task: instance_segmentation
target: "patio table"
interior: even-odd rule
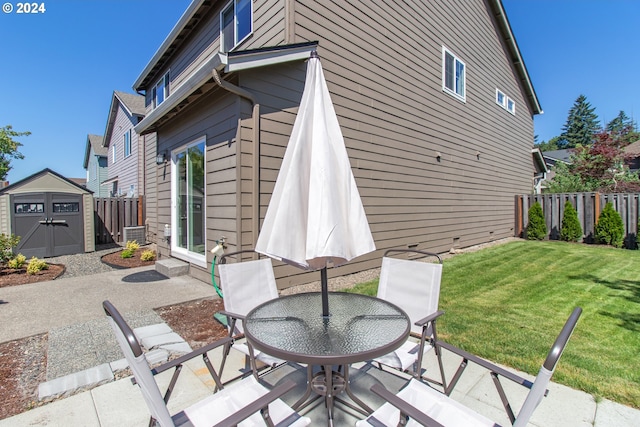
[[[402,309],[384,300],[364,295],[339,292],[328,293],[330,315],[324,318],[321,313],[321,292],[313,292],[285,296],[265,302],[248,313],[244,323],[247,342],[257,349],[279,358],[308,365],[308,378],[306,394],[292,407],[302,409],[314,400],[308,400],[312,392],[324,397],[327,409],[329,425],[333,422],[334,400],[367,415],[373,410],[351,392],[349,385],[349,364],[364,361],[387,354],[400,347],[410,333],[410,319]],[[335,397],[344,391],[360,408]],[[322,370],[313,375],[313,366],[322,366]],[[337,371],[332,370],[335,365],[339,367]]]

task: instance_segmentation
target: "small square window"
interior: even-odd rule
[[[507,98],[506,104],[506,108],[510,113],[515,115],[515,103],[511,98]]]
[[[506,100],[507,98],[503,92],[498,89],[496,89],[496,103],[505,108],[506,108]]]
[[[223,10],[220,15],[220,50],[224,52],[229,52],[239,44],[252,33],[253,20],[252,13],[252,0],[232,0]]]
[[[452,53],[443,46],[443,90],[464,101],[466,98],[466,69],[465,64]]]

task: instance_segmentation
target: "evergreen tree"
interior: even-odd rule
[[[564,143],[560,148],[574,148],[577,146],[587,146],[591,144],[593,140],[593,136],[600,128],[598,121],[598,117],[595,113],[595,108],[586,100],[586,96],[580,95],[576,100],[569,112],[567,120],[563,127],[562,139],[559,143]]]
[[[608,244],[618,248],[622,247],[624,238],[624,225],[620,215],[613,207],[612,202],[607,202],[604,208],[600,214],[597,222],[595,226],[595,236],[598,243]]]
[[[544,240],[547,235],[547,229],[542,208],[539,202],[535,202],[528,210],[529,223],[527,224],[526,231],[526,240]]]
[[[563,219],[561,225],[560,236],[561,240],[566,241],[577,242],[583,237],[583,231],[576,211],[571,202],[567,200],[564,207]]]
[[[624,147],[639,140],[640,140],[640,134],[637,130],[637,125],[632,119],[628,117],[624,111],[620,111],[617,117],[610,121],[606,126],[606,130],[612,137],[615,140],[619,147]]]

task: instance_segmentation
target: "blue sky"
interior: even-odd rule
[[[132,92],[131,86],[188,5],[190,0],[45,0],[45,13],[35,15],[16,14],[17,2],[12,0],[13,13],[0,13],[0,51],[4,60],[0,72],[0,126],[10,124],[18,131],[31,130],[32,136],[19,138],[25,160],[14,160],[8,178],[10,182],[15,182],[48,167],[67,177],[84,177],[83,160],[87,133],[103,135],[113,90]],[[640,57],[637,53],[637,20],[640,15],[640,2],[627,0],[502,0],[544,112],[535,118],[535,131],[541,142],[560,134],[569,110],[578,96],[584,93],[602,121],[612,120],[621,109],[637,120],[640,116],[640,82],[635,75],[640,67]]]

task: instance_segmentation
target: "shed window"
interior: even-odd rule
[[[44,213],[44,203],[16,203],[14,206],[15,213]]]
[[[443,90],[464,101],[466,98],[466,68],[464,63],[452,53],[450,51],[443,47]]]
[[[68,203],[53,203],[53,211],[54,213],[75,212],[79,212],[79,203],[77,202],[72,202]]]
[[[220,41],[221,51],[226,52],[230,51],[243,41],[247,37],[251,34],[253,25],[252,12],[252,0],[233,0],[224,8],[220,15]]]

